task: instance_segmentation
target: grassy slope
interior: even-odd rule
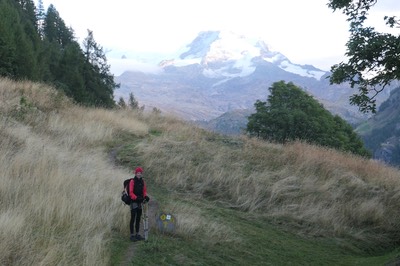
[[[0,265],[119,265],[129,244],[127,235],[129,214],[119,198],[122,182],[129,174],[130,169],[138,165],[144,166],[151,198],[159,203],[160,209],[174,214],[177,218],[177,229],[175,235],[161,235],[153,227],[149,243],[138,243],[133,265],[269,265],[382,265],[400,255],[397,247],[399,220],[400,174],[397,170],[352,156],[325,149],[298,143],[282,146],[244,138],[226,138],[201,130],[177,120],[125,111],[111,111],[77,107],[48,87],[27,82],[17,83],[0,79]],[[116,158],[118,166],[109,157]]]
[[[244,265],[248,264],[257,265],[382,265],[394,257],[396,253],[388,254],[371,255],[357,249],[345,240],[327,237],[310,237],[296,234],[292,229],[288,232],[288,228],[260,215],[253,215],[213,205],[206,201],[199,202],[187,201],[187,203],[200,209],[203,217],[211,222],[217,220],[233,230],[235,241],[214,241],[212,236],[204,234],[200,231],[190,236],[173,236],[163,235],[153,231],[149,242],[137,244],[136,256],[131,265]],[[114,265],[118,265],[117,260]]]
[[[294,220],[290,217],[271,217],[267,214],[255,212],[246,212],[239,210],[235,207],[227,208],[226,204],[198,196],[193,197],[183,192],[171,191],[149,179],[149,189],[153,199],[159,202],[161,211],[175,214],[180,226],[175,235],[167,235],[159,233],[156,228],[152,228],[149,242],[137,243],[137,249],[132,265],[243,265],[247,264],[260,265],[382,265],[394,260],[400,253],[396,248],[382,249],[367,242],[357,240],[351,237],[341,237],[334,235],[330,235],[329,230],[301,221]],[[117,256],[112,265],[118,265],[122,258]],[[126,150],[121,153],[132,154]],[[316,234],[315,230],[319,231],[320,235]],[[134,146],[129,147],[137,150]]]

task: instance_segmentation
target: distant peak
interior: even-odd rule
[[[185,52],[180,55],[180,59],[192,58],[205,56],[209,50],[210,46],[215,40],[219,39],[219,36],[220,32],[218,31],[204,31],[199,33],[197,37],[186,47],[190,48]]]
[[[215,31],[201,31],[194,40],[186,46],[186,50],[180,52],[170,60],[162,62],[161,67],[173,66],[180,67],[196,64],[201,65],[204,70],[202,74],[208,78],[224,78],[225,80],[237,77],[244,77],[252,74],[260,63],[272,64],[287,72],[290,72],[299,75],[319,79],[326,73],[310,66],[303,66],[291,63],[287,57],[271,48],[262,38],[240,34],[226,30],[219,30]]]
[[[271,51],[270,47],[260,38],[249,37],[242,34],[238,34],[232,31],[224,30],[220,30],[216,31],[204,31],[200,32],[196,38],[192,42],[186,46],[187,50],[181,54],[180,54],[179,58],[182,60],[186,59],[201,58],[205,58],[211,50],[215,50],[214,51],[223,49],[227,50],[245,52],[249,50],[254,50],[255,48],[258,50],[257,54],[269,54]]]

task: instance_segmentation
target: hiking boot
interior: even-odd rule
[[[134,234],[131,234],[130,237],[131,242],[132,241],[136,241],[136,238]]]
[[[137,239],[135,240],[144,240],[144,239],[140,234],[136,234],[135,238]]]

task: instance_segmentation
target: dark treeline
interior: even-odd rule
[[[119,86],[114,81],[114,76],[110,73],[110,69],[103,49],[94,39],[92,31],[88,30],[88,34],[81,45],[76,41],[73,29],[66,27],[65,23],[54,6],[50,5],[45,12],[42,1],[39,0],[37,8],[32,0],[0,0],[0,76],[16,79],[26,79],[48,83],[63,91],[78,103],[91,106],[112,107],[116,104],[113,99],[113,90]]]

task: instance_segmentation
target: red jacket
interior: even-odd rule
[[[134,193],[135,185],[135,181],[134,179],[138,177],[136,177],[132,179],[131,180],[129,184],[129,196],[130,196],[132,200],[136,200],[138,196]],[[143,197],[147,196],[147,191],[145,181],[141,178],[142,182],[143,180],[143,184],[142,197],[145,198]]]

